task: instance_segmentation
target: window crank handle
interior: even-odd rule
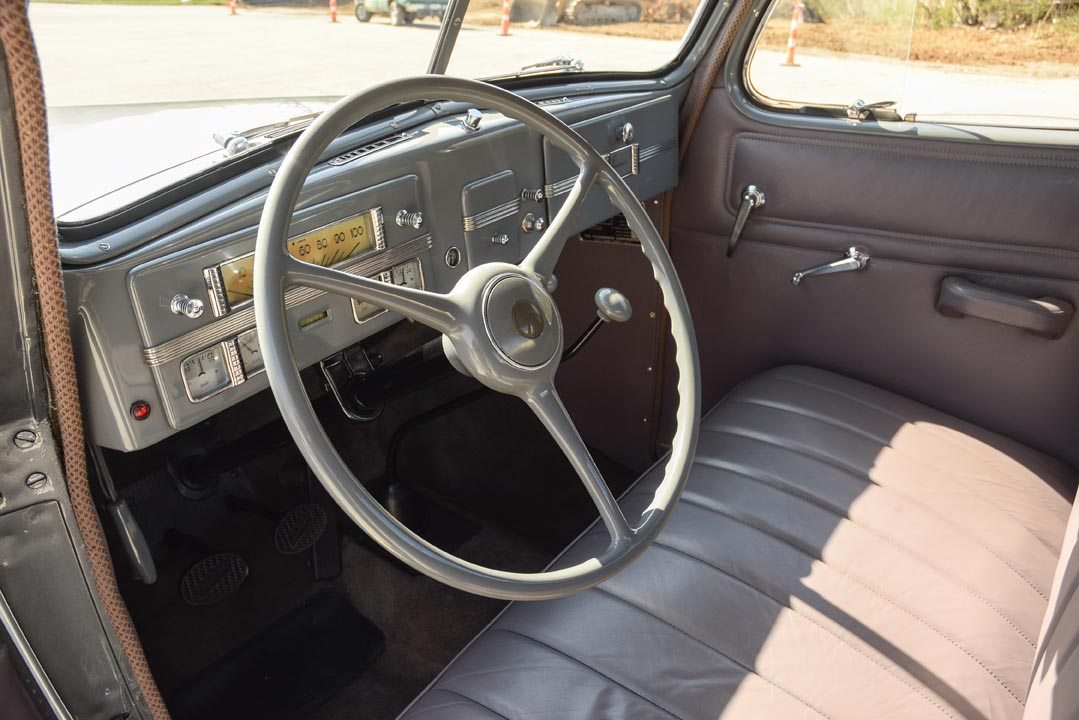
[[[765,193],[755,185],[749,185],[743,193],[741,204],[739,208],[728,244],[726,255],[730,257],[734,251],[747,220],[751,212],[765,204]]]
[[[865,248],[858,246],[852,246],[846,252],[844,258],[794,273],[791,285],[798,286],[805,277],[816,275],[823,275],[864,269],[870,261],[870,256]]]

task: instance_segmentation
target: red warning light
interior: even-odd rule
[[[151,413],[151,405],[145,401],[140,400],[133,403],[130,409],[130,413],[133,418],[138,421],[142,421],[148,418]]]

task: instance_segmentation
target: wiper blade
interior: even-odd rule
[[[565,55],[561,55],[556,57],[523,66],[518,72],[489,79],[494,80],[503,80],[520,78],[551,73],[579,73],[584,71],[584,64],[582,60]]]
[[[233,156],[246,151],[252,147],[252,141],[277,131],[286,130],[297,130],[305,127],[322,113],[319,111],[297,116],[283,120],[246,129],[224,133],[215,133],[213,137],[216,143],[223,148],[227,156]]]

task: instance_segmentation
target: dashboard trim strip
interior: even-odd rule
[[[639,174],[640,163],[658,156],[665,152],[674,150],[676,146],[676,140],[672,138],[663,142],[637,150],[637,144],[629,145],[612,152],[604,154],[604,158],[609,161],[614,152],[627,148],[631,148],[630,172],[623,174],[623,177]],[[553,198],[568,193],[573,187],[577,179],[576,175],[544,186],[544,193],[547,198]]]
[[[501,220],[515,215],[519,212],[522,200],[518,197],[511,200],[471,216],[467,216],[463,218],[463,229],[467,232],[471,232]]]
[[[249,305],[199,328],[153,347],[144,348],[143,357],[148,366],[157,367],[183,358],[216,342],[224,341],[255,324],[255,312],[253,304]],[[432,235],[426,235],[372,255],[366,255],[353,262],[342,264],[336,268],[354,275],[371,275],[418,256],[433,246]],[[289,309],[326,294],[322,291],[304,287],[292,287],[285,292],[285,308]]]

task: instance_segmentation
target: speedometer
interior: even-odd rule
[[[296,236],[288,241],[287,249],[292,256],[304,262],[326,266],[335,265],[374,249],[380,249],[384,246],[381,208],[375,208]],[[213,279],[219,288],[224,307],[215,309],[215,313],[219,315],[253,298],[253,277],[254,255],[249,254],[207,270],[218,275]]]

